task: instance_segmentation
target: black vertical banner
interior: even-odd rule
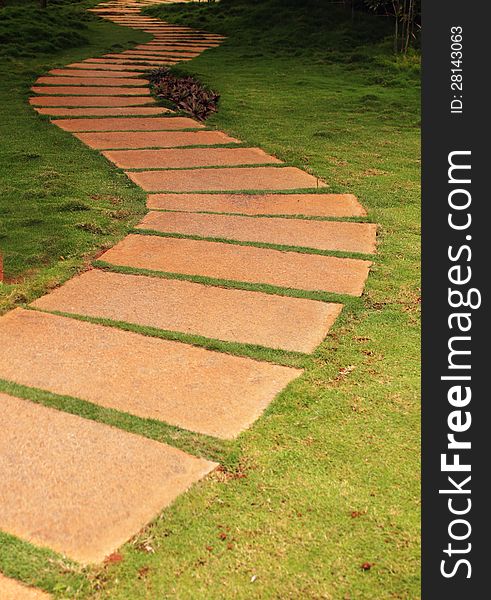
[[[423,416],[423,597],[430,600],[491,597],[487,581],[491,568],[488,564],[491,512],[487,510],[489,504],[491,437],[489,378],[491,349],[491,331],[489,313],[489,280],[491,276],[491,152],[490,148],[491,122],[490,76],[491,2],[479,0],[423,0],[423,177],[423,282],[422,286],[423,308],[422,388]]]

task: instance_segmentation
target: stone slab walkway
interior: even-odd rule
[[[31,90],[39,94],[54,94],[62,96],[80,96],[84,95],[91,96],[106,96],[109,94],[112,96],[150,96],[150,92],[148,88],[143,88],[107,86],[107,87],[100,86],[92,87],[87,85],[79,86],[74,85],[66,86],[48,86],[34,86]]]
[[[306,254],[199,240],[178,239],[144,235],[130,235],[101,256],[101,260],[120,266],[126,266],[141,269],[235,281],[270,285],[301,290],[320,291],[357,296],[361,296],[371,263],[371,261]]]
[[[329,217],[361,217],[366,216],[366,212],[353,195],[347,194],[208,194],[187,193],[182,194],[165,193],[167,194],[148,194],[147,208],[153,209],[198,212],[234,213],[252,215],[287,215]],[[109,152],[105,153],[108,158],[112,158]]]
[[[0,572],[0,596],[1,600],[47,600],[51,597],[49,595],[37,589],[23,585],[15,580],[5,577]]]
[[[0,411],[2,426],[0,442],[0,498],[0,527],[5,531],[39,545],[48,546],[83,563],[98,562],[127,540],[128,531],[137,531],[190,485],[215,468],[214,463],[193,457],[169,446],[95,422],[0,393]]]
[[[0,378],[35,388],[41,388],[57,394],[77,397],[108,408],[112,408],[144,418],[156,419],[193,431],[230,440],[253,423],[279,391],[300,374],[299,370],[207,350],[177,342],[169,341],[36,311],[17,309],[0,318]]]
[[[73,63],[67,65],[69,71],[75,68],[80,69],[82,74],[85,71],[95,71],[99,70],[102,71],[131,72],[138,73],[139,75],[148,70],[148,66],[136,65],[132,65],[116,64],[99,60],[98,63],[87,62]]]
[[[110,86],[114,87],[119,86],[127,86],[144,87],[148,84],[143,80],[129,77],[126,78],[121,76],[117,77],[102,77],[98,76],[94,77],[88,76],[66,76],[45,76],[37,79],[36,83],[57,86]]]
[[[204,237],[229,239],[247,242],[257,242],[291,246],[369,254],[375,252],[375,224],[361,223],[292,219],[272,217],[256,217],[233,215],[199,214],[187,212],[162,212],[150,211],[136,228]]]
[[[181,117],[173,118],[128,118],[74,119],[63,119],[53,120],[53,123],[66,131],[77,132],[110,131],[162,131],[180,129],[199,129],[205,126],[191,118]],[[135,155],[141,155],[138,151]]]
[[[153,169],[186,168],[209,166],[219,164],[229,166],[273,163],[278,165],[281,161],[257,148],[171,148],[173,149],[149,150],[133,150],[107,151],[103,153],[106,157],[118,167],[126,169]]]
[[[210,338],[303,352],[312,352],[323,339],[340,312],[342,305],[278,296],[270,296],[256,292],[220,288],[183,281],[106,272],[94,269],[76,277],[60,288],[34,302],[33,306],[46,310],[73,313],[128,322],[161,329],[201,335]]]
[[[156,104],[153,98],[145,96],[126,97],[110,96],[41,96],[30,98],[30,103],[35,106],[75,107],[91,107],[95,106],[110,107],[135,106],[150,104]]]
[[[77,133],[75,136],[91,148],[102,150],[109,149],[131,149],[178,147],[182,146],[230,144],[239,142],[236,139],[218,131],[200,131],[194,132],[190,131],[180,132],[153,132],[149,131],[139,132],[111,132]]]
[[[244,344],[280,351],[311,353],[325,337],[341,311],[345,295],[361,296],[376,247],[376,226],[342,219],[366,220],[366,211],[352,194],[328,194],[327,183],[233,137],[158,105],[141,75],[150,68],[188,60],[204,51],[212,52],[224,37],[140,16],[140,6],[157,1],[109,0],[90,11],[115,23],[151,32],[154,40],[121,53],[90,58],[41,74],[32,90],[31,105],[40,114],[54,117],[53,124],[104,156],[148,192],[148,213],[131,234],[100,256],[104,269],[92,268],[23,309],[17,309],[0,318],[0,379],[126,413],[128,418],[149,418],[203,435],[231,440],[253,424],[280,391],[301,375],[302,370],[233,354]],[[151,440],[26,400],[0,393],[0,500],[0,529],[84,563],[99,562],[133,536],[177,496],[216,467],[214,463]],[[0,598],[6,597],[11,585],[21,599],[46,597],[0,576]],[[293,291],[334,293],[332,303],[287,296]],[[220,352],[199,347],[200,341],[219,343]],[[333,256],[331,252],[356,253],[356,258]],[[284,249],[249,245],[278,245]],[[325,254],[306,253],[306,247]]]
[[[108,116],[126,116],[137,115],[141,116],[160,115],[168,113],[169,109],[160,106],[156,107],[135,106],[136,107],[130,107],[78,108],[34,108],[38,113],[51,116],[76,117],[89,116],[95,116],[99,117]]]
[[[225,168],[215,167],[208,169],[191,169],[184,171],[153,171],[129,173],[128,176],[136,183],[146,191],[183,191],[187,192],[198,191],[281,190],[322,187],[326,186],[325,182],[320,182],[313,176],[295,167],[284,167],[280,168],[270,167],[244,168]],[[160,142],[166,146],[189,145],[188,143],[177,144],[177,138],[170,135]],[[216,133],[214,132],[198,132],[202,133]],[[144,143],[143,138],[139,144]]]
[[[76,69],[68,69],[53,69],[49,71],[49,75],[62,77],[65,79],[72,77],[76,79],[88,77],[95,78],[103,78],[107,77],[116,78],[129,78],[133,79],[139,76],[140,72],[136,72],[116,70],[105,71],[98,69],[94,70],[90,70],[90,68],[80,70]],[[41,77],[36,81],[41,82],[39,81],[45,77]],[[140,85],[140,81],[137,78],[137,80]]]

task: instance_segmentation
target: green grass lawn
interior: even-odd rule
[[[95,3],[90,1],[72,3],[52,0],[47,11],[39,10],[37,1],[7,0],[6,7],[0,10],[0,251],[3,255],[6,283],[0,286],[0,313],[39,294],[73,274],[101,249],[111,245],[122,236],[144,211],[145,195],[116,169],[111,169],[99,154],[88,149],[71,135],[50,124],[48,118],[39,116],[28,104],[29,89],[37,77],[52,68],[112,50],[117,51],[149,38],[146,34],[114,25],[91,16],[84,8]]]
[[[235,442],[221,443],[149,421],[132,418],[71,399],[13,386],[0,389],[152,437],[222,461],[224,468],[194,487],[121,551],[122,561],[85,569],[6,535],[0,534],[0,571],[46,589],[59,598],[164,599],[232,599],[270,598],[354,600],[412,599],[420,598],[419,445],[419,378],[420,374],[419,275],[419,79],[417,53],[400,59],[391,56],[390,24],[373,16],[347,14],[338,6],[319,1],[265,0],[223,0],[219,3],[152,7],[146,13],[230,36],[224,44],[187,63],[185,68],[222,94],[218,112],[207,122],[326,180],[331,191],[355,193],[368,211],[370,220],[379,224],[379,247],[363,298],[350,300],[332,331],[311,359],[301,360],[307,371],[283,392],[255,425]],[[22,246],[8,236],[0,239],[12,276],[33,268],[29,293],[43,282],[67,276],[101,245],[113,241],[142,209],[142,197],[118,172],[71,137],[33,115],[26,102],[30,81],[49,66],[94,54],[111,44],[137,38],[112,26],[93,23],[85,33],[92,46],[69,49],[41,59],[22,59],[18,72],[3,76],[2,123],[10,135],[6,170],[9,199],[7,205]],[[61,194],[60,206],[72,199],[90,205],[90,211],[52,211],[51,193],[26,204],[25,189],[46,190],[46,182]],[[44,239],[64,218],[63,230],[74,256],[59,260],[62,251],[46,251],[46,265],[37,258],[45,247]],[[92,193],[121,197],[133,215],[113,225],[108,206],[91,202]],[[117,229],[106,235],[83,232],[73,225],[86,220]],[[50,222],[45,226],[22,223],[35,215]],[[21,159],[18,152],[41,154],[40,158]],[[51,170],[61,173],[59,178],[41,174]]]

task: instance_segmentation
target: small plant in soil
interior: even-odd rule
[[[182,76],[172,72],[169,68],[159,68],[149,73],[148,77],[154,92],[158,98],[170,101],[177,107],[201,121],[205,120],[213,113],[217,111],[217,107],[220,96],[218,93],[208,88],[201,82],[193,76],[186,75]]]

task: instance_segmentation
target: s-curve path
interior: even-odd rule
[[[273,359],[284,352],[312,354],[341,312],[344,297],[361,296],[376,246],[376,225],[367,222],[365,211],[353,194],[327,194],[325,182],[233,137],[158,105],[140,74],[156,66],[187,60],[220,44],[222,37],[140,15],[141,3],[114,0],[90,10],[118,24],[151,32],[154,40],[127,51],[84,60],[46,73],[37,80],[30,103],[40,113],[52,117],[52,123],[102,154],[148,193],[148,214],[128,237],[103,254],[92,268],[24,308],[18,308],[0,318],[0,379],[28,389],[166,424],[201,435],[231,440],[251,425],[280,392],[303,372]],[[151,439],[12,395],[0,394],[0,529],[84,563],[100,562],[135,534],[187,488],[217,468],[215,463]],[[248,358],[243,350],[252,347],[271,350],[271,361]],[[205,349],[206,341],[216,342],[215,350]]]

